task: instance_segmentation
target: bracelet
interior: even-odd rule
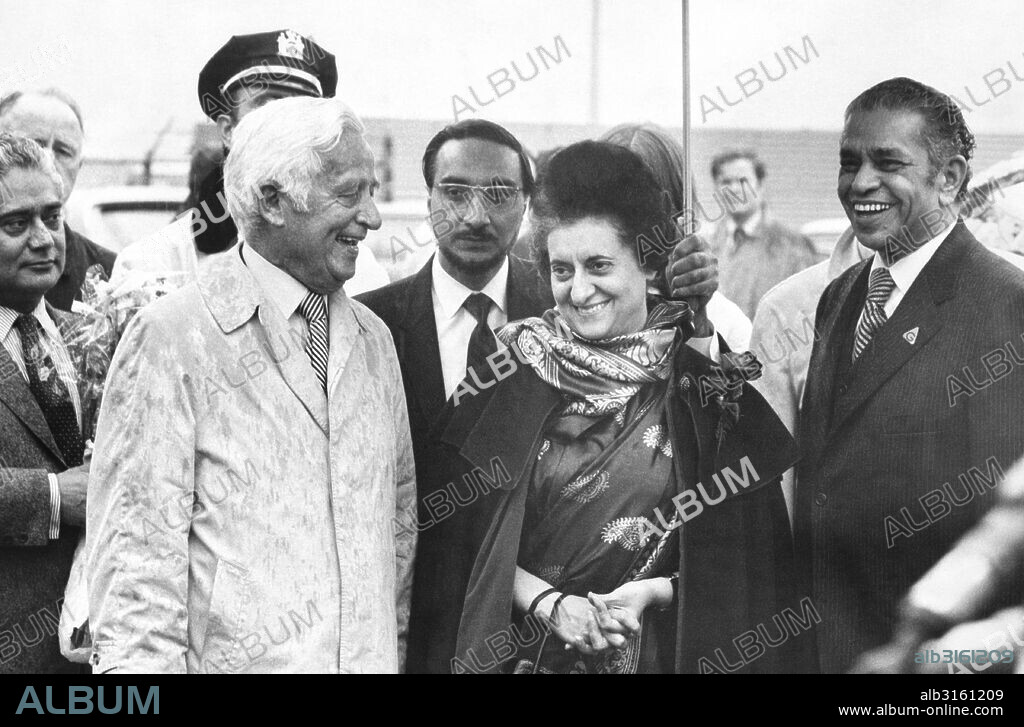
[[[555,621],[555,614],[564,599],[570,595],[569,593],[562,593],[555,602],[552,609],[551,614],[551,620]]]
[[[539,594],[534,598],[530,605],[526,615],[528,616],[533,615],[540,602],[546,597],[553,593],[558,592],[558,588],[550,587]]]

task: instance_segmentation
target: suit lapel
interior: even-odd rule
[[[412,279],[402,317],[397,323],[402,332],[400,339],[396,343],[400,360],[405,361],[411,387],[421,410],[429,420],[440,411],[445,404],[444,386],[436,324],[433,311],[431,259]]]
[[[942,327],[944,322],[940,309],[941,304],[955,296],[957,271],[960,258],[967,249],[969,242],[966,229],[961,222],[953,230],[918,276],[889,320],[876,333],[868,347],[851,369],[848,390],[837,399],[832,424],[833,432],[879,389],[913,358],[926,348],[929,341]]]
[[[18,417],[29,431],[33,433],[65,467],[64,458],[54,439],[37,400],[22,377],[17,365],[4,347],[0,344],[0,400]]]
[[[866,288],[869,260],[841,279],[840,287],[833,299],[841,304],[825,312],[824,320],[816,321],[816,326],[822,334],[821,339],[814,344],[804,398],[804,402],[814,402],[814,406],[801,406],[800,444],[805,456],[813,457],[815,453],[820,453],[832,419],[837,373],[840,369],[840,358],[846,348],[845,343],[852,335]],[[806,465],[815,465],[809,459]]]

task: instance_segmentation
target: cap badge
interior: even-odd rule
[[[285,30],[277,37],[278,51],[278,55],[293,58],[300,61],[305,61],[303,37],[293,30]]]

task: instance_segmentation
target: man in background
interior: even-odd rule
[[[233,130],[248,113],[276,99],[298,96],[330,98],[335,94],[338,78],[335,56],[310,39],[290,29],[231,37],[210,59],[199,74],[198,97],[203,113],[215,123],[225,155],[230,151]],[[201,179],[190,180],[191,214],[186,214],[164,229],[128,247],[122,252],[115,273],[115,283],[132,270],[159,274],[184,273],[187,278],[194,278],[200,265],[211,255],[225,251],[237,242],[238,229],[227,208],[224,187],[223,161]],[[368,247],[360,247],[355,276],[346,283],[346,292],[351,295],[387,284],[388,276]]]
[[[62,673],[79,671],[61,655],[56,630],[74,553],[85,519],[88,466],[83,465],[82,415],[75,371],[61,330],[72,317],[49,305],[43,296],[60,281],[65,257],[62,180],[50,156],[32,140],[0,132],[0,594],[0,673]]]
[[[71,96],[56,87],[35,91],[16,91],[0,100],[0,131],[29,138],[51,152],[63,185],[62,204],[66,204],[74,188],[83,159],[84,124],[79,106]],[[108,278],[114,269],[116,254],[71,229],[65,220],[63,227],[66,249],[64,268],[59,280],[46,294],[47,301],[59,310],[70,311],[74,300],[81,300],[81,290],[88,268],[100,264]]]
[[[758,303],[765,292],[786,278],[816,263],[818,257],[810,240],[770,216],[765,203],[765,165],[753,151],[726,151],[715,157],[710,168],[715,185],[721,190],[729,213],[715,228],[710,239],[712,251],[718,257],[720,290],[725,297],[737,304],[748,318],[753,319]]]

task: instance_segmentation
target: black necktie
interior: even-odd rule
[[[84,446],[77,420],[77,416],[69,391],[59,374],[52,358],[42,345],[38,320],[32,315],[20,315],[14,323],[21,337],[24,362],[29,379],[30,389],[41,409],[56,443],[69,467],[81,465],[83,461]]]
[[[476,325],[469,340],[467,352],[467,371],[472,368],[481,382],[493,378],[485,373],[488,366],[486,358],[497,351],[497,342],[487,323],[487,317],[493,301],[484,293],[473,293],[466,298],[463,305],[477,321]]]

